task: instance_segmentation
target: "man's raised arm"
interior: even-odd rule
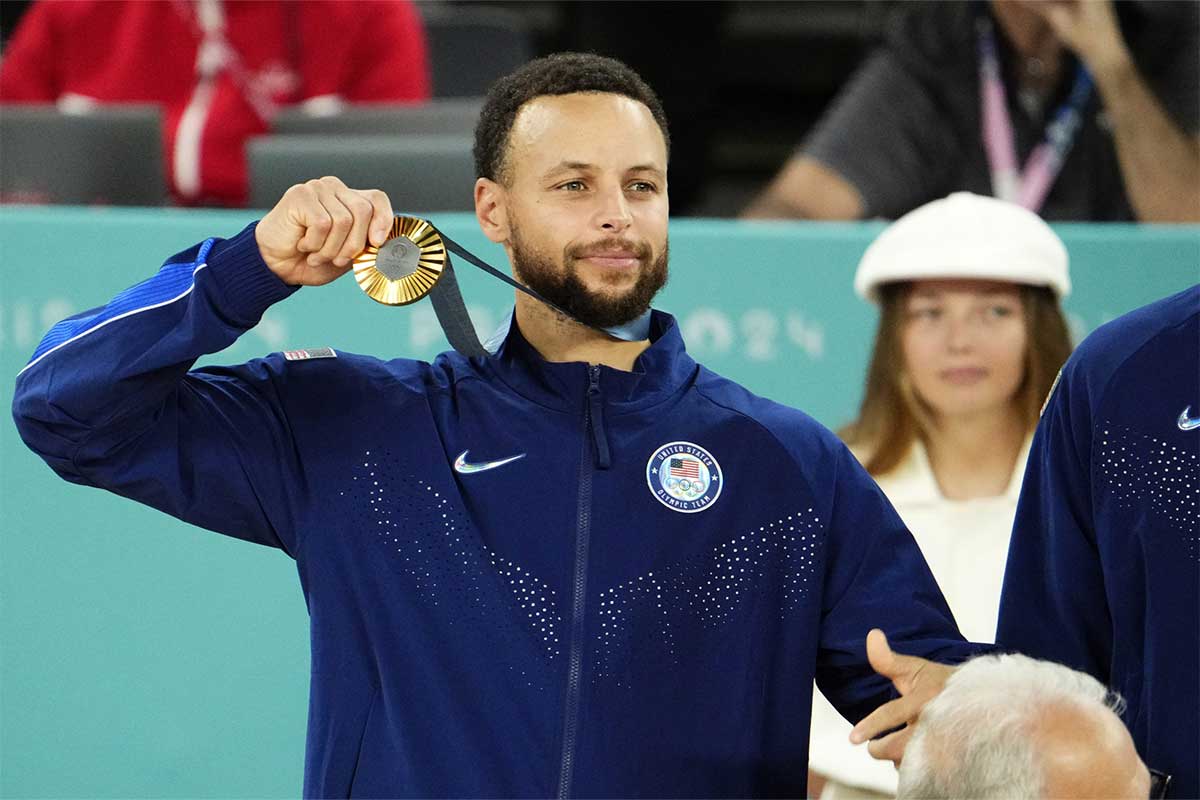
[[[156,275],[121,293],[104,306],[61,321],[50,330],[17,378],[12,412],[23,440],[66,480],[113,491],[200,526],[295,553],[295,535],[286,510],[291,484],[300,474],[281,390],[288,380],[284,359],[277,355],[234,367],[190,371],[197,358],[222,350],[257,323],[266,309],[304,285],[322,285],[345,273],[368,240],[381,244],[393,219],[389,201],[381,192],[350,190],[334,177],[292,187],[268,215],[229,240],[209,239],[168,259]]]

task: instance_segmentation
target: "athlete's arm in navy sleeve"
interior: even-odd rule
[[[917,544],[884,495],[844,446],[839,455],[828,529],[823,598],[823,616],[816,676],[819,689],[845,717],[854,723],[896,694],[888,680],[874,673],[866,657],[865,638],[871,628],[882,628],[896,652],[951,664],[991,648],[964,642],[947,604]]]
[[[1107,681],[1112,640],[1111,625],[1094,531],[1091,486],[1092,420],[1087,385],[1074,379],[1076,372],[1073,361],[1066,368],[1045,409],[1031,447],[1014,524],[1002,592],[996,643],[1032,656],[1057,661]]]
[[[119,295],[108,305],[60,322],[51,329],[17,379],[12,412],[23,440],[67,481],[111,490],[195,524],[233,536],[295,552],[296,545],[285,502],[297,472],[286,414],[278,394],[283,361],[271,358],[235,368],[188,371],[198,357],[222,350],[255,324],[270,305],[294,292],[263,265],[251,226],[230,240],[209,240],[168,260],[156,275]]]

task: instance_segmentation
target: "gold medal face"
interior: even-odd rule
[[[446,262],[446,249],[442,238],[428,222],[415,218],[397,216],[394,221],[387,240],[380,248],[370,245],[354,259],[353,265],[356,281],[367,295],[378,302],[389,305],[407,305],[415,302],[427,295],[440,278]]]

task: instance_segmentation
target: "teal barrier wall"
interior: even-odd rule
[[[155,210],[7,208],[0,211],[0,401],[6,413],[0,425],[0,796],[13,797],[285,797],[299,794],[308,687],[307,617],[292,562],[280,553],[201,531],[105,493],[63,483],[21,444],[8,417],[13,379],[52,322],[99,304],[156,270],[163,258],[209,235],[231,235],[253,217],[247,212]],[[658,306],[678,315],[691,351],[710,367],[774,399],[803,408],[831,427],[849,420],[857,403],[875,312],[854,297],[850,283],[857,259],[880,226],[681,220],[672,224],[672,279]],[[1070,251],[1076,291],[1066,305],[1077,336],[1125,311],[1200,281],[1200,227],[1059,226]],[[374,304],[347,278],[325,288],[304,290],[269,312],[260,326],[210,362],[242,361],[278,349],[327,345],[385,356],[430,357],[445,346],[429,304],[394,310]],[[504,286],[463,264],[457,270],[480,328],[493,328],[512,301]],[[499,267],[504,253],[485,241],[468,215],[439,215],[435,220],[452,237]]]

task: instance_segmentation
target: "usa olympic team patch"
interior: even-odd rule
[[[707,450],[690,442],[678,441],[663,445],[656,449],[648,461],[646,471],[647,482],[651,492],[666,508],[683,513],[695,513],[706,509],[716,502],[723,488],[723,474],[717,461]]]

